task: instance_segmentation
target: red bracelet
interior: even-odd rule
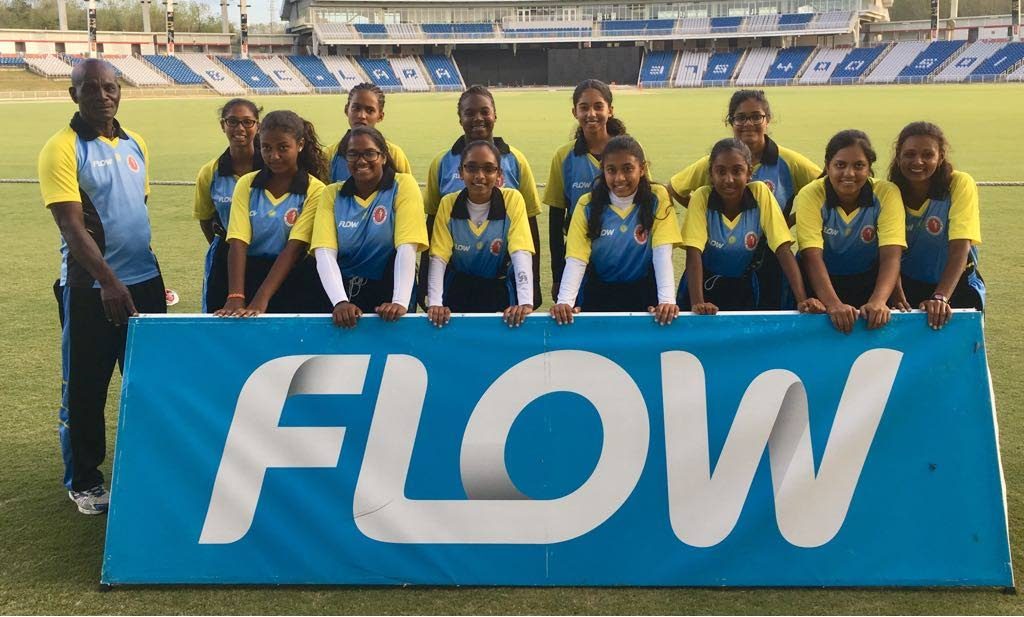
[[[245,295],[240,293],[232,293],[227,295],[227,299],[240,299],[244,300],[245,299]]]

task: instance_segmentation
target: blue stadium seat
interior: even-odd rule
[[[288,59],[302,74],[311,85],[319,91],[332,92],[340,92],[341,88],[339,82],[332,73],[324,64],[321,58],[314,56],[289,56]]]
[[[437,89],[442,90],[461,90],[463,87],[459,72],[454,62],[450,57],[441,55],[424,55],[423,60],[432,81]]]
[[[354,25],[355,30],[364,38],[386,38],[388,35],[385,24],[378,24],[358,23]]]
[[[801,30],[807,28],[808,24],[814,19],[814,13],[800,13],[798,14],[783,14],[779,16],[778,24],[779,30]]]
[[[0,59],[0,66],[24,66],[25,62],[23,58],[19,56],[2,56]]]
[[[885,45],[876,47],[866,47],[853,49],[839,64],[829,79],[829,83],[841,83],[860,78],[869,67],[875,62],[885,49]]]
[[[900,81],[909,78],[913,81],[921,80],[936,70],[955,53],[963,47],[966,41],[935,41],[916,57],[913,62],[904,68],[899,75]]]
[[[717,84],[731,80],[736,70],[737,66],[742,54],[739,50],[731,52],[719,52],[712,55],[708,62],[706,71],[703,78],[704,84]]]
[[[402,85],[400,81],[395,74],[394,69],[386,59],[373,59],[361,57],[356,59],[362,68],[375,84],[383,88],[397,90],[401,89]]]
[[[677,53],[673,51],[655,51],[646,54],[640,73],[640,84],[646,86],[666,86],[671,78],[671,69]]]
[[[230,70],[240,78],[241,83],[250,88],[264,92],[279,92],[280,90],[273,80],[260,69],[252,60],[241,58],[219,57],[218,59]]]
[[[800,69],[806,62],[808,58],[815,48],[813,47],[795,47],[781,50],[765,76],[764,83],[769,84],[779,84],[793,80],[797,77]]]
[[[430,23],[426,24],[422,24],[421,28],[428,38],[449,38],[463,36],[470,38],[485,38],[494,34],[494,25],[490,23],[460,23],[456,24],[448,23]]]
[[[601,22],[601,26],[602,32],[611,35],[642,34],[646,33],[655,34],[667,34],[672,32],[675,26],[675,20],[662,19],[660,20],[610,20]]]
[[[1012,68],[1024,59],[1024,42],[1010,42],[979,65],[969,76],[969,81],[978,81],[993,77],[1004,73]]]
[[[540,27],[536,28],[508,28],[504,30],[505,35],[512,38],[523,37],[527,38],[548,36],[553,37],[590,37],[593,33],[593,27]]]
[[[744,17],[712,17],[710,20],[711,32],[716,33],[736,32],[742,24]]]
[[[165,74],[174,82],[178,84],[189,85],[200,85],[206,83],[203,79],[178,58],[172,56],[152,55],[144,55],[143,58],[156,68]]]

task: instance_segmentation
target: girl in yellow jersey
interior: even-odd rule
[[[834,326],[845,334],[851,332],[858,315],[866,320],[869,328],[878,328],[888,323],[890,316],[888,301],[898,281],[902,251],[906,247],[903,206],[899,190],[893,183],[871,177],[876,155],[866,134],[857,130],[846,130],[834,135],[825,148],[825,176],[802,189],[795,201],[796,223],[802,267],[814,294],[824,305]]]
[[[334,324],[344,327],[354,327],[364,312],[375,312],[386,321],[395,321],[414,308],[412,301],[417,253],[428,248],[421,193],[412,175],[396,172],[384,136],[372,127],[355,127],[341,142],[340,149],[348,163],[351,176],[344,183],[336,182],[326,188],[317,210],[312,243],[320,279],[332,305]]]
[[[376,85],[364,82],[356,85],[349,91],[344,111],[350,129],[364,126],[375,127],[384,120],[385,93]],[[325,157],[329,166],[330,182],[343,182],[350,177],[348,163],[339,148],[341,139],[329,145],[325,151]],[[392,142],[387,142],[387,148],[397,173],[412,174],[411,165],[403,150]]]
[[[326,176],[326,165],[312,124],[290,111],[274,111],[265,116],[260,129],[260,150],[266,168],[240,177],[234,190],[227,236],[229,246],[228,267],[229,291],[226,304],[217,314],[223,316],[253,316],[264,312],[279,313],[305,313],[326,311],[326,296],[317,282],[312,261],[306,257],[311,237],[317,202],[324,188],[321,178]]]

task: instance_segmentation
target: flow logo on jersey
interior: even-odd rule
[[[827,227],[823,227],[823,232],[825,235],[832,236],[838,236],[840,232],[837,229],[829,227],[825,226]]]
[[[382,224],[386,221],[388,216],[387,209],[383,206],[377,206],[373,211],[372,218],[374,223],[378,225]]]
[[[614,229],[606,229],[602,228],[601,231],[600,236],[603,237],[610,237],[614,235],[615,231]]]
[[[132,155],[127,155],[127,165],[130,171],[134,173],[138,173],[140,171],[141,167],[139,163],[136,158]]]
[[[640,245],[644,245],[647,241],[649,233],[642,225],[638,224],[634,229],[633,237],[636,243]]]
[[[490,250],[491,254],[496,256],[500,254],[502,250],[503,246],[503,240],[499,238],[500,239],[494,239],[490,245]]]
[[[296,221],[298,217],[298,208],[291,208],[287,210],[284,216],[284,220],[285,224],[289,227],[293,226]]]
[[[352,221],[339,221],[338,227],[342,229],[352,229],[358,227],[359,224],[358,221]]]
[[[757,246],[758,242],[758,236],[753,232],[748,232],[744,237],[744,245],[746,249],[750,251],[754,250]]]
[[[927,219],[925,226],[928,232],[932,235],[938,235],[943,231],[944,227],[942,220],[937,216],[932,216]]]
[[[454,250],[460,252],[467,252],[470,250],[470,246],[468,245],[456,243],[454,245]]]
[[[867,225],[861,228],[860,236],[861,240],[865,243],[872,243],[875,239],[876,235],[875,226]]]
[[[114,160],[110,158],[106,159],[95,160],[91,161],[91,166],[95,168],[105,167],[110,166],[114,164]]]
[[[214,201],[219,204],[226,204],[232,201],[232,195],[218,195],[213,198],[213,202]]]
[[[590,188],[591,184],[590,182],[572,182],[572,189],[579,190],[586,189]]]

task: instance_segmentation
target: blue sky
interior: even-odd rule
[[[268,23],[270,20],[270,11],[269,13],[270,0],[247,0],[249,19],[249,23]],[[230,0],[229,13],[232,21],[237,24],[239,11],[239,0]],[[214,14],[219,16],[221,4],[220,0],[196,0],[210,7]],[[274,0],[277,14],[279,14],[283,0]]]

